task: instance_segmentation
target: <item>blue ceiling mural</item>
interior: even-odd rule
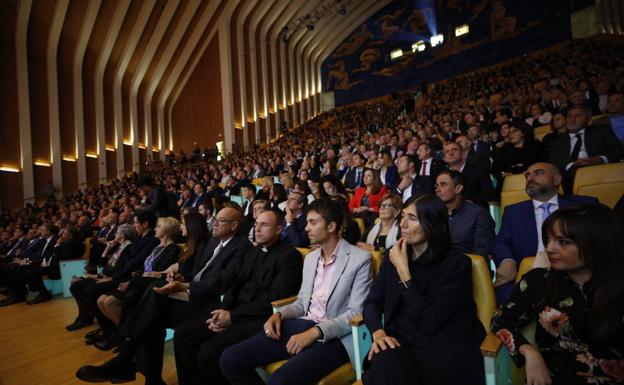
[[[569,14],[594,3],[590,0],[564,1],[524,0],[396,0],[371,17],[342,42],[322,64],[323,91],[334,91],[336,106],[376,97],[450,77],[555,44],[571,38]],[[465,24],[469,26],[469,34],[456,37],[454,28]],[[443,34],[444,42],[432,48],[431,35]],[[390,59],[390,52],[401,48],[404,55],[394,60]],[[412,52],[412,44],[424,41],[425,50]]]

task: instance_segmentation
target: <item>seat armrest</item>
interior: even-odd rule
[[[361,314],[357,314],[359,315],[356,315],[350,319],[350,325],[353,326],[358,327],[364,324],[363,317],[363,315]]]
[[[484,339],[481,344],[480,348],[483,356],[492,357],[496,357],[502,345],[500,339],[493,334],[494,333],[489,332]]]
[[[271,302],[271,306],[273,307],[274,312],[278,311],[281,308],[294,302],[297,298],[297,296],[292,296],[286,298],[274,301]]]

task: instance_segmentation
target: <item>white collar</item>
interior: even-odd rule
[[[571,133],[571,132],[568,133],[570,138],[572,139],[573,138],[578,134],[582,134],[580,135],[584,136],[585,130],[585,128],[582,129],[575,133]]]
[[[555,194],[552,198],[547,201],[549,203],[552,205],[554,205],[558,206],[558,194]],[[543,203],[547,203],[534,199],[532,199],[532,204],[533,202],[534,209],[538,209]]]

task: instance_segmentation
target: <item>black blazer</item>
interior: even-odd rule
[[[31,263],[34,265],[39,265],[44,260],[51,260],[53,256],[56,243],[58,239],[58,236],[53,236],[49,243],[48,243],[46,247],[46,239],[42,238],[42,242],[41,249],[39,253],[31,257]]]
[[[128,258],[119,258],[114,273],[109,277],[112,277],[114,281],[119,282],[127,281],[132,276],[132,272],[140,270],[146,258],[159,243],[159,241],[155,236],[155,232],[152,230],[126,248],[122,254],[123,255],[128,248],[129,255]]]
[[[592,126],[586,128],[584,136],[585,146],[589,157],[600,156],[606,156],[610,163],[617,162],[622,158],[623,148],[621,143],[610,128],[606,126]],[[550,154],[550,162],[558,166],[564,172],[566,166],[570,160],[571,147],[569,135],[562,135],[552,142]]]
[[[116,275],[120,277],[119,282],[122,282],[124,279],[127,280],[131,277],[131,272],[128,274],[119,274],[118,272],[124,269],[128,262],[133,257],[132,244],[124,248],[117,260],[116,265],[112,266],[107,262],[104,266],[102,270],[102,275],[109,277],[113,277]],[[108,257],[110,258],[110,254]]]
[[[177,262],[180,253],[180,249],[177,244],[173,243],[166,246],[164,250],[156,257],[152,263],[152,271],[157,272],[163,271],[173,264]],[[137,272],[144,272],[144,263]]]
[[[302,279],[303,259],[297,250],[283,241],[279,240],[268,248],[266,253],[258,246],[251,248],[245,253],[241,268],[234,281],[230,284],[225,292],[223,302],[223,308],[230,311],[232,323],[251,320],[264,320],[272,314],[271,301],[281,299],[298,294]]]
[[[231,283],[239,272],[242,261],[245,254],[253,245],[245,235],[237,234],[231,239],[223,250],[219,253],[202,274],[199,282],[192,282],[193,277],[204,268],[205,264],[212,258],[214,252],[221,240],[214,237],[199,250],[195,258],[195,263],[192,272],[184,277],[185,281],[190,283],[190,301],[197,304],[206,303],[213,303],[215,298],[220,296],[224,292],[226,283]]]
[[[412,277],[406,290],[401,284],[399,276],[387,254],[382,263],[380,271],[364,304],[363,313],[364,320],[371,334],[383,328],[389,336],[395,336],[402,346],[408,347],[417,353],[415,357],[428,357],[417,364],[426,373],[436,373],[440,384],[456,384],[459,375],[466,384],[483,384],[483,361],[480,351],[480,345],[485,335],[485,331],[477,316],[476,309],[472,294],[471,260],[457,250],[451,250],[443,259],[435,261],[426,261],[424,255],[410,264]],[[405,325],[412,325],[411,330],[405,330]],[[452,346],[452,358],[447,354]],[[382,314],[385,319],[382,326]]]
[[[365,168],[362,168],[360,180],[360,184],[358,185],[356,184],[356,180],[357,172],[355,168],[351,167],[349,167],[344,176],[345,182],[344,184],[347,189],[353,190],[358,187],[364,186],[363,182],[364,172]]]

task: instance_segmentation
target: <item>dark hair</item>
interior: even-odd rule
[[[277,199],[273,202],[276,204],[286,201],[287,198],[285,189],[283,185],[279,183],[274,183],[272,188],[274,194],[273,194],[276,198]]]
[[[345,218],[345,214],[343,209],[338,202],[334,199],[321,198],[314,201],[307,207],[306,214],[311,212],[315,212],[319,214],[325,220],[327,224],[334,222],[336,225],[336,231],[339,233],[342,226]]]
[[[328,174],[321,178],[320,183],[319,193],[321,198],[329,198],[329,195],[325,191],[322,185],[326,182],[332,184],[335,188],[337,193],[340,194],[346,195],[346,190],[344,186],[340,180],[336,176],[332,174]]]
[[[135,214],[135,216],[137,220],[140,224],[144,224],[147,223],[148,227],[154,230],[157,220],[156,216],[150,211],[140,211]]]
[[[207,211],[211,213],[213,212],[214,208],[211,197],[206,199],[198,206],[204,206],[206,210]]]
[[[268,210],[265,211],[269,211],[273,213],[276,219],[276,224],[279,225],[284,226],[285,224],[285,217],[283,212],[277,208],[271,208]]]
[[[615,341],[621,341],[624,336],[624,328],[621,323],[624,312],[624,249],[619,241],[624,237],[623,227],[614,214],[613,210],[602,204],[586,204],[559,209],[549,215],[542,226],[543,242],[546,247],[556,225],[563,235],[575,243],[579,251],[579,256],[586,266],[592,272],[591,287],[595,290],[588,319],[591,325],[588,329],[594,339],[598,342],[610,345]],[[547,298],[552,301],[558,293],[558,284],[560,276],[567,273],[560,271],[552,270],[546,282]]]
[[[138,178],[137,185],[140,186],[148,186],[150,187],[154,185],[154,180],[151,176],[147,175],[142,175]]]
[[[47,229],[53,236],[57,236],[59,232],[59,227],[53,224],[49,223],[47,224],[45,224],[45,225]]]
[[[183,218],[184,224],[187,230],[187,239],[185,246],[178,259],[178,262],[182,262],[195,255],[199,243],[208,241],[209,237],[207,226],[205,219],[201,214],[195,212],[184,215]]]
[[[438,174],[438,176],[443,175],[448,175],[451,179],[455,186],[460,185],[466,186],[465,185],[465,180],[463,174],[457,170],[443,169]]]
[[[415,205],[418,218],[428,243],[428,248],[423,256],[425,261],[436,261],[446,257],[451,247],[451,239],[448,221],[448,211],[444,203],[433,195],[425,194],[410,197],[404,204],[402,209],[404,210],[411,205]]]
[[[511,108],[506,106],[500,108],[496,111],[498,114],[506,116],[508,119],[512,119],[513,113]]]
[[[525,145],[534,141],[534,129],[526,124],[522,121],[514,121],[509,125],[510,131],[513,127],[514,128],[518,130],[521,131],[524,136],[523,144],[525,144]]]

